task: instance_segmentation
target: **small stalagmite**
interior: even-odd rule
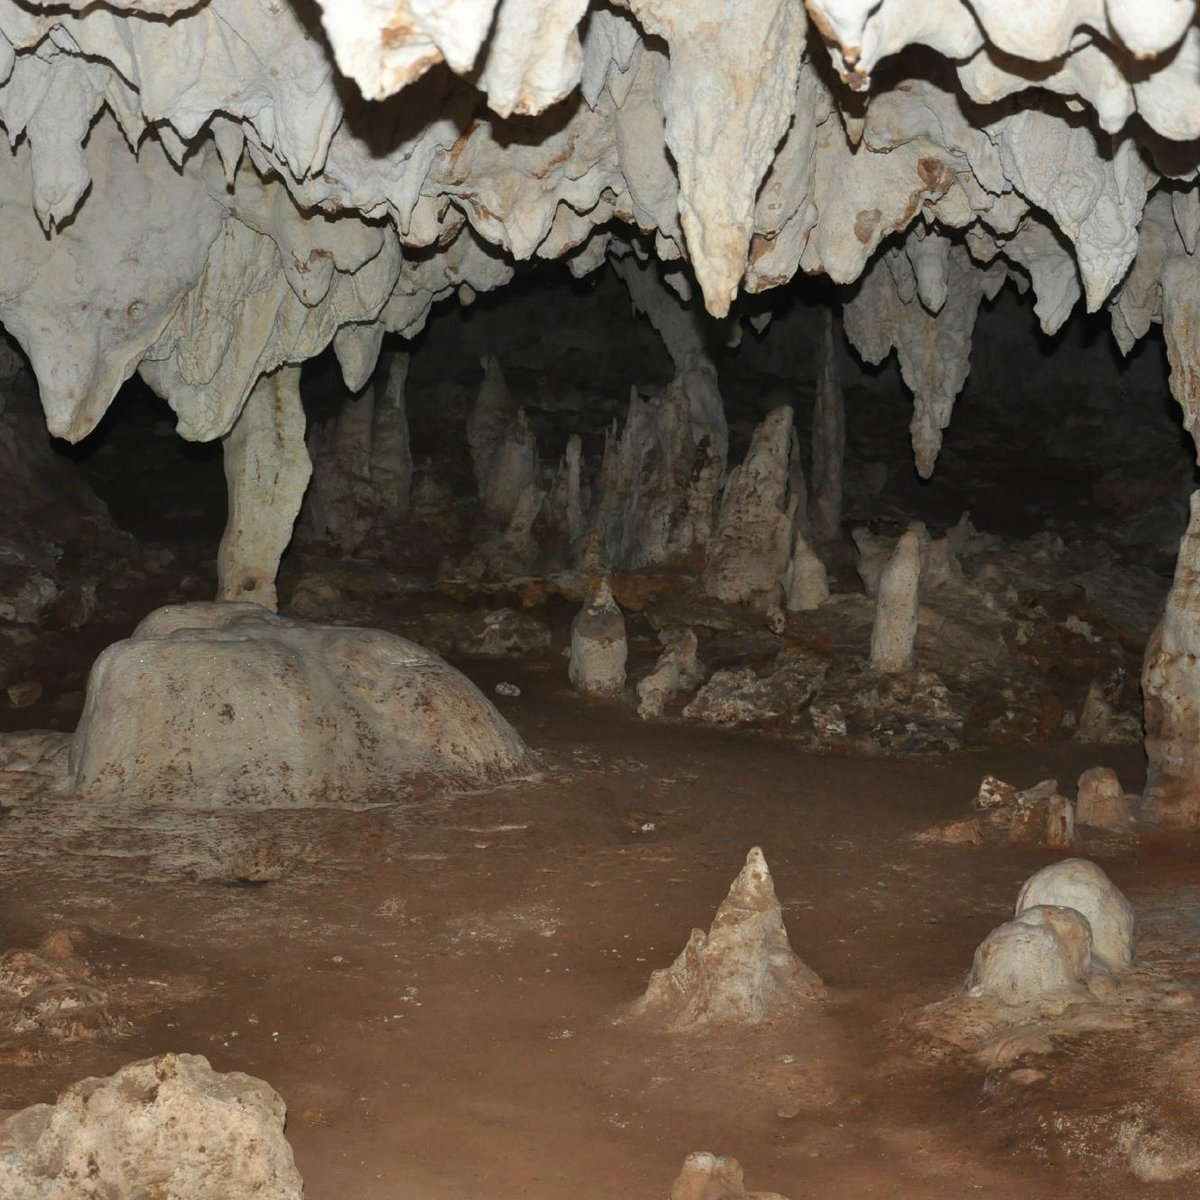
[[[665,647],[650,674],[644,677],[637,686],[639,716],[645,719],[662,716],[666,703],[674,698],[682,691],[688,691],[696,687],[704,678],[705,668],[697,657],[698,643],[694,630],[688,629],[669,638],[664,633]]]
[[[753,847],[707,933],[694,929],[684,950],[670,967],[654,971],[644,994],[629,1008],[629,1017],[672,1032],[699,1032],[715,1026],[748,1025],[765,1022],[825,995],[824,983],[792,950],[768,866],[760,848]]]
[[[783,579],[785,606],[788,612],[802,612],[815,610],[828,600],[830,595],[827,569],[811,546],[798,525],[793,534],[792,552]]]
[[[588,594],[583,607],[572,622],[569,664],[569,679],[578,691],[594,695],[617,695],[624,689],[627,648],[624,616],[614,599],[608,580],[604,579]]]
[[[880,673],[898,673],[911,669],[914,659],[914,648],[918,619],[922,528],[915,522],[902,535],[880,577],[875,619],[871,637],[870,666]]]
[[[1117,831],[1128,829],[1134,820],[1130,798],[1125,794],[1115,771],[1110,768],[1096,767],[1083,772],[1078,781],[1076,816],[1078,823],[1093,827]]]

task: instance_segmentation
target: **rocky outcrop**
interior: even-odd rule
[[[217,1073],[201,1055],[166,1054],[126,1065],[109,1078],[87,1078],[67,1088],[54,1103],[25,1108],[0,1124],[0,1194],[11,1200],[104,1200],[108,1197],[167,1197],[183,1200],[301,1200],[304,1188],[284,1132],[285,1104],[278,1094],[263,1081],[239,1072]]]
[[[72,788],[92,802],[123,800],[201,808],[269,808],[356,804],[421,777],[459,785],[513,777],[527,764],[521,739],[472,683],[428,650],[382,631],[314,625],[279,618],[252,604],[192,604],[160,609],[145,619],[130,638],[107,648],[91,670],[85,708],[70,755]]]

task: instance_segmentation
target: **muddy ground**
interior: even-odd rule
[[[1021,881],[1056,855],[1030,847],[921,847],[909,837],[934,821],[961,815],[985,771],[1023,786],[1053,775],[1070,784],[1084,767],[1113,765],[1129,789],[1140,787],[1141,751],[1065,744],[904,759],[850,759],[804,752],[780,737],[639,721],[627,707],[584,701],[566,691],[559,659],[549,655],[467,668],[488,693],[500,679],[520,684],[522,696],[497,702],[541,757],[541,777],[486,794],[443,798],[409,795],[390,808],[167,819],[136,812],[79,814],[74,801],[52,797],[21,802],[0,817],[0,946],[31,947],[53,929],[77,929],[76,950],[122,1010],[115,1031],[68,1043],[37,1032],[7,1044],[0,1062],[0,1108],[50,1100],[66,1083],[160,1051],[201,1052],[220,1070],[244,1070],[269,1081],[288,1101],[288,1133],[311,1200],[623,1200],[665,1197],[686,1153],[703,1148],[739,1157],[750,1188],[828,1200],[1194,1196],[1194,1184],[1140,1185],[1107,1157],[1105,1114],[1139,1101],[1146,1040],[1195,1036],[1195,1016],[1162,1017],[1159,1030],[1112,1032],[1057,1047],[1033,1083],[927,1053],[905,1018],[958,988],[979,939],[1009,915]],[[831,998],[795,1026],[714,1039],[653,1037],[613,1023],[653,968],[669,964],[695,925],[706,926],[752,844],[769,859],[795,950],[827,981]],[[1141,913],[1141,952],[1188,980],[1190,945],[1200,941],[1200,846],[1193,840],[1146,839],[1091,848]]]

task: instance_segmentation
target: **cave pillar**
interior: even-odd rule
[[[1143,668],[1142,683],[1145,707],[1145,747],[1148,761],[1144,816],[1171,828],[1200,830],[1200,490],[1192,495],[1190,521],[1180,544],[1175,573],[1162,620],[1150,639]]]
[[[813,493],[809,512],[812,531],[821,541],[832,541],[840,538],[843,496],[843,468],[845,444],[844,399],[837,367],[833,310],[828,308],[823,312],[819,370],[812,423],[812,457]]]
[[[311,463],[305,443],[305,417],[299,393],[300,368],[287,366],[258,380],[231,432],[224,438],[224,464],[228,495],[228,516],[218,555],[218,599],[252,601],[274,611],[277,607],[276,576],[280,560],[289,542],[311,474]]]

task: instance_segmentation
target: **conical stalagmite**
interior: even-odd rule
[[[783,580],[785,609],[789,612],[813,611],[821,606],[830,596],[827,570],[823,562],[809,544],[798,524],[793,534],[792,551]]]
[[[718,910],[708,933],[694,929],[687,945],[671,967],[655,971],[644,994],[631,1007],[628,1016],[676,1032],[696,1032],[711,1026],[761,1023],[793,1010],[796,1006],[823,997],[826,991],[819,977],[792,951],[771,876],[761,849],[754,847]]]
[[[791,550],[793,511],[789,494],[793,417],[791,406],[782,406],[767,415],[756,430],[744,461],[730,473],[709,547],[708,558],[702,577],[703,590],[711,597],[726,603],[751,605],[768,611],[778,606],[781,592],[780,582]]]
[[[624,689],[627,648],[624,616],[614,599],[608,580],[603,580],[588,593],[584,606],[572,621],[569,666],[569,679],[577,690],[594,695],[617,695]]]
[[[900,538],[880,577],[879,590],[871,639],[870,666],[881,673],[896,673],[908,670],[913,666],[915,637],[917,632],[923,527],[915,522]]]

